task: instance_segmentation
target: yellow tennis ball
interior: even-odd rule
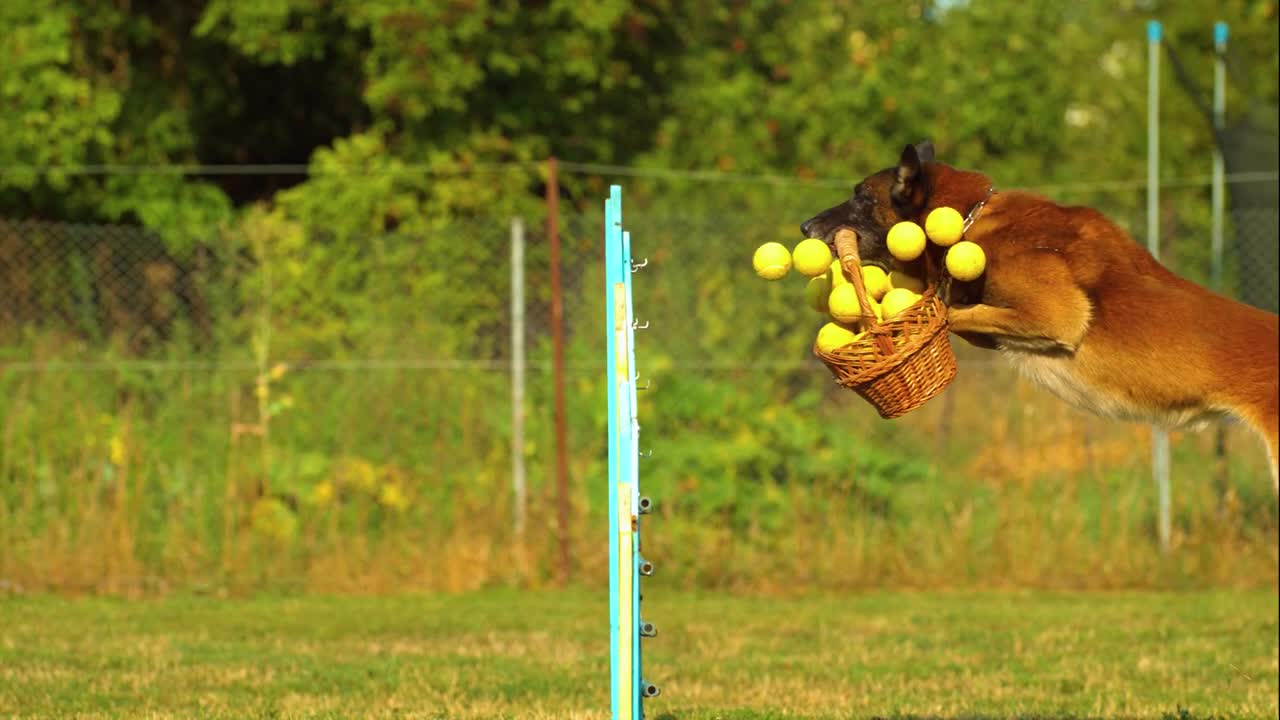
[[[865,289],[870,299],[879,300],[890,288],[888,277],[884,270],[877,266],[873,265],[862,266],[861,271]]]
[[[825,352],[830,352],[855,342],[862,337],[863,333],[857,333],[836,323],[828,322],[819,330],[816,341],[819,348]]]
[[[986,260],[984,251],[975,243],[968,241],[961,241],[952,246],[947,252],[945,263],[948,272],[956,279],[962,281],[971,281],[977,279],[985,270]]]
[[[919,257],[924,250],[926,240],[924,232],[916,223],[909,221],[896,223],[890,230],[887,237],[888,250],[898,261],[907,262],[914,260]]]
[[[806,303],[815,310],[822,313],[828,312],[828,298],[831,291],[831,280],[829,272],[810,279],[805,290]]]
[[[896,288],[889,291],[885,296],[881,304],[884,319],[891,319],[915,304],[921,299],[921,295],[904,288]]]
[[[832,285],[832,289],[842,284],[848,283],[849,280],[846,276],[841,262],[837,259],[832,261],[830,268],[830,272]]]
[[[910,290],[917,293],[923,293],[926,287],[925,282],[919,278],[912,276],[901,270],[892,270],[888,275],[888,280],[891,290],[901,288]]]
[[[925,224],[925,230],[929,239],[939,246],[948,247],[953,245],[960,240],[963,234],[963,219],[958,211],[950,207],[939,207],[928,214]]]
[[[778,280],[785,276],[791,267],[792,261],[790,254],[785,246],[777,242],[768,242],[758,247],[753,256],[753,268],[759,276],[768,280]]]
[[[824,241],[814,238],[808,238],[797,244],[792,253],[792,257],[795,269],[802,274],[809,277],[815,277],[825,272],[832,261],[832,257],[830,249]]]
[[[834,288],[830,293],[828,299],[828,311],[835,320],[848,323],[856,322],[862,315],[861,308],[856,291],[852,283],[847,283]]]

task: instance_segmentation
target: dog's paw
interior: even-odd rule
[[[972,315],[975,308],[980,307],[977,305],[955,304],[948,302],[946,298],[941,298],[941,292],[939,292],[939,296],[947,306],[948,321],[952,324],[964,323]]]
[[[951,275],[942,275],[942,279],[938,283],[938,300],[941,300],[943,305],[951,307]]]

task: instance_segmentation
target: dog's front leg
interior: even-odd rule
[[[1026,253],[1003,259],[1000,271],[989,270],[983,288],[981,302],[972,305],[958,304],[949,308],[948,317],[951,331],[966,338],[977,335],[986,336],[1002,347],[1041,353],[1074,353],[1083,341],[1092,317],[1092,307],[1087,295],[1076,283],[1067,266],[1058,257],[1041,253]]]
[[[1000,341],[1025,350],[1037,352],[1073,353],[1078,346],[1081,337],[1069,337],[1067,333],[1061,333],[1049,323],[1040,318],[1009,308],[979,304],[948,308],[948,320],[951,331],[980,347],[990,347]],[[978,342],[973,342],[975,337],[983,338]]]
[[[1000,348],[992,336],[975,333],[960,331],[955,331],[953,328],[952,332],[970,344],[976,347],[987,350],[995,350]]]

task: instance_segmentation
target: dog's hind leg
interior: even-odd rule
[[[1269,407],[1264,411],[1260,429],[1268,451],[1273,479],[1273,490],[1280,497],[1280,400],[1274,386],[1269,394],[1270,399],[1268,403]]]
[[[1273,482],[1273,489],[1278,497],[1280,494],[1280,446],[1280,415],[1277,411],[1277,399],[1273,398],[1257,404],[1243,402],[1236,405],[1228,412],[1255,432],[1261,440],[1266,451]]]
[[[1266,446],[1273,480],[1273,489],[1277,496],[1280,496],[1280,451],[1280,426],[1280,422],[1274,414],[1268,419],[1263,420],[1264,427],[1260,428],[1260,433]]]

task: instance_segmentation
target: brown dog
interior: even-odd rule
[[[857,185],[851,199],[825,211],[800,226],[805,236],[831,240],[840,227],[855,230],[862,260],[888,266],[887,231],[896,223],[907,219],[922,224],[930,210],[949,205],[973,221],[964,238],[981,246],[988,259],[984,275],[973,283],[944,282],[940,292],[949,305],[950,330],[978,347],[1000,350],[1023,374],[1068,402],[1102,416],[1153,421],[1169,427],[1193,427],[1220,417],[1235,417],[1257,431],[1266,443],[1277,493],[1280,489],[1277,461],[1280,430],[1280,327],[1277,316],[1218,295],[1170,272],[1113,222],[1091,208],[1063,206],[1029,192],[993,192],[991,181],[981,173],[960,171],[934,161],[930,144],[906,147],[897,166],[872,175]],[[934,267],[939,267],[941,249],[930,246]]]

